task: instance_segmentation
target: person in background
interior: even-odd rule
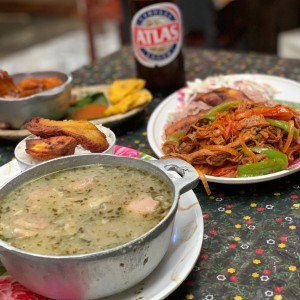
[[[215,25],[217,34],[216,35],[216,40],[215,47],[221,49],[226,49],[245,50],[249,47],[247,37],[247,28],[249,23],[248,8],[247,2],[245,0],[241,1],[235,0],[212,0],[216,11],[216,21]]]

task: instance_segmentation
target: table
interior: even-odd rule
[[[201,184],[194,190],[202,208],[204,221],[204,237],[201,253],[192,271],[186,279],[167,299],[184,299],[188,300],[199,299],[211,300],[216,299],[232,299],[236,300],[249,299],[300,299],[300,287],[299,283],[300,273],[300,225],[299,221],[300,211],[300,186],[299,173],[287,177],[264,183],[237,186],[217,184],[209,184],[213,195],[207,196]],[[197,77],[204,78],[210,75],[240,73],[259,73],[280,76],[300,81],[300,60],[280,59],[274,56],[260,55],[253,53],[239,53],[190,48],[184,50],[187,80],[192,80]],[[135,70],[130,48],[124,47],[120,51],[102,59],[92,65],[87,65],[73,73],[74,85],[81,85],[105,83],[111,83],[114,79],[131,77],[135,76]],[[142,151],[150,155],[155,156],[147,141],[146,129],[147,121],[151,113],[162,99],[162,95],[155,95],[155,99],[143,113],[114,129],[117,136],[117,144]],[[15,142],[0,140],[0,166],[9,161],[13,156]]]

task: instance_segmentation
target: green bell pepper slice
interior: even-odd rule
[[[281,120],[273,119],[269,118],[265,118],[265,120],[273,126],[278,127],[282,129],[287,132],[289,132],[289,126],[288,122]],[[294,128],[294,131],[293,136],[295,139],[299,136],[299,132],[297,128]]]
[[[166,136],[166,141],[173,141],[177,142],[183,135],[184,137],[184,133],[183,132],[179,132],[174,134],[173,134],[167,137]]]
[[[255,147],[250,149],[257,153],[261,153],[266,154],[268,159],[260,162],[257,162],[244,165],[237,166],[237,172],[239,177],[251,177],[265,175],[273,173],[287,169],[288,165],[288,156],[283,153],[277,150],[265,148],[257,148]]]
[[[241,100],[236,100],[232,101],[228,101],[220,104],[216,106],[211,109],[205,114],[202,117],[202,118],[211,120],[212,121],[216,120],[215,119],[215,116],[217,113],[225,111],[241,103],[243,101]]]
[[[284,160],[285,163],[288,164],[288,159],[287,155],[282,152],[278,150],[266,148],[252,147],[250,148],[253,152],[258,153],[266,154],[266,156],[270,159],[275,158],[279,158],[283,160]]]

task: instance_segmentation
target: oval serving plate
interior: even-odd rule
[[[136,115],[144,110],[148,103],[140,107],[135,108],[123,114],[118,114],[106,117],[99,118],[90,120],[89,121],[97,125],[101,124],[107,127],[113,127],[118,125],[122,123]],[[87,93],[102,92],[107,96],[108,85],[95,85],[91,86],[76,87],[72,88],[72,99],[79,99],[80,97],[84,97]],[[30,135],[29,131],[25,129],[16,130],[10,129],[0,129],[0,138],[16,141],[20,140]]]
[[[155,154],[159,157],[164,156],[161,147],[163,141],[164,129],[170,117],[170,114],[175,112],[180,106],[180,97],[178,92],[174,92],[163,101],[160,104],[154,111],[150,117],[147,128],[147,136],[150,145]],[[267,84],[273,87],[277,92],[274,100],[294,107],[298,109],[300,108],[300,83],[289,79],[274,76],[259,74],[234,74],[232,75],[224,75],[225,78],[236,80],[250,80],[259,83]],[[262,182],[276,179],[291,174],[300,170],[300,165],[298,165],[286,170],[266,175],[246,178],[232,178],[218,177],[206,175],[206,181],[227,184],[246,184]]]

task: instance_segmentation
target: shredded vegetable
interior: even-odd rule
[[[205,176],[205,174],[201,169],[199,166],[195,166],[195,168],[197,172],[199,175],[201,181],[207,194],[207,195],[211,195],[211,191]]]
[[[252,158],[253,162],[257,162],[257,158],[255,154],[246,144],[242,134],[240,134],[239,137],[239,141],[242,147],[244,154]]]
[[[289,120],[288,123],[289,125],[288,136],[286,140],[285,144],[282,150],[285,154],[286,153],[289,147],[290,146],[293,139],[294,133],[294,122],[293,120]]]

